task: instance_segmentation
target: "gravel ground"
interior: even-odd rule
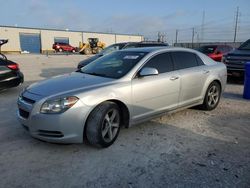
[[[242,99],[243,85],[235,83],[228,84],[225,92],[218,107],[214,111],[208,112],[193,109],[189,109],[155,119],[132,127],[128,129],[123,128],[117,140],[111,147],[104,149],[98,149],[86,144],[59,145],[44,142],[31,138],[16,119],[16,102],[18,94],[25,86],[36,81],[48,78],[52,76],[73,71],[80,60],[87,57],[76,55],[52,55],[48,57],[40,55],[9,55],[9,59],[18,62],[25,76],[25,83],[17,88],[7,90],[0,92],[0,187],[106,187],[236,187],[250,187],[250,102]]]

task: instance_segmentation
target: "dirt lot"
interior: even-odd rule
[[[73,55],[67,56],[61,55],[47,56],[37,55],[13,55],[8,57],[19,63],[26,81],[22,86],[0,92],[0,187],[124,187],[246,187],[250,187],[250,101],[242,99],[243,86],[239,84],[228,84],[220,104],[216,110],[209,112],[201,111],[194,109],[189,109],[170,115],[165,116],[127,129],[122,129],[118,138],[114,145],[106,149],[98,149],[86,144],[59,145],[44,142],[31,138],[16,119],[16,102],[19,92],[27,85],[36,81],[48,78],[52,76],[73,71],[78,63],[85,56]]]

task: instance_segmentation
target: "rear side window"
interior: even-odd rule
[[[176,70],[188,68],[199,66],[198,65],[197,59],[195,54],[188,52],[172,52],[172,56],[174,63],[175,68]]]
[[[159,54],[150,59],[144,66],[144,67],[148,67],[155,68],[157,69],[159,73],[163,73],[173,71],[174,69],[170,54],[171,53],[161,53],[163,54]]]
[[[196,57],[197,62],[199,66],[205,65],[204,64],[204,63],[199,56],[194,54]]]

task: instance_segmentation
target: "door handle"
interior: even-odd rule
[[[207,74],[211,71],[207,70],[203,70],[204,75],[205,74]]]
[[[175,80],[179,79],[179,77],[177,76],[174,76],[170,77],[170,80],[174,81]]]

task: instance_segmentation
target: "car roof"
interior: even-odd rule
[[[168,43],[153,41],[142,41],[138,42],[127,42],[127,45],[132,44],[151,44],[160,45],[164,45],[168,46]]]
[[[193,52],[198,53],[198,51],[188,48],[179,47],[163,46],[160,46],[156,47],[147,47],[137,48],[133,48],[123,49],[119,51],[140,52],[145,52],[149,53],[165,51],[182,51]]]
[[[120,51],[124,51],[139,52],[153,52],[161,49],[170,48],[166,46],[167,47],[159,46],[157,47],[148,47],[134,48],[123,49]]]

